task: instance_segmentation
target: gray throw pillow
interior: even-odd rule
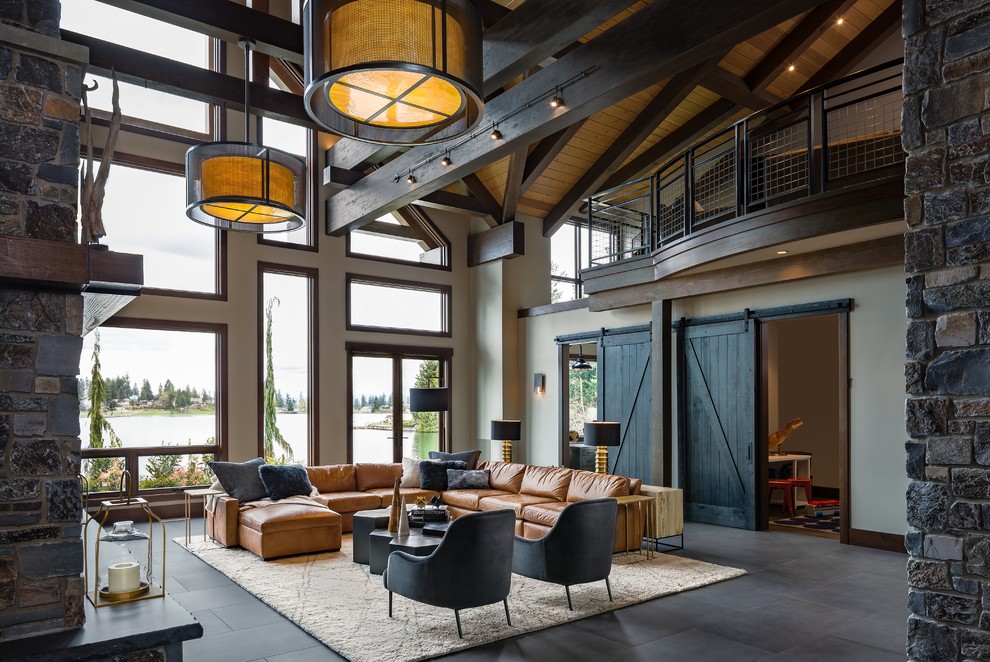
[[[266,489],[267,496],[275,501],[292,496],[302,495],[307,496],[312,492],[313,487],[309,479],[306,469],[300,465],[287,465],[283,466],[266,464],[259,467],[260,477]]]
[[[265,464],[264,459],[260,457],[241,463],[217,461],[207,462],[228,495],[242,502],[254,501],[267,497],[267,492],[259,474],[259,467]]]
[[[429,451],[429,458],[432,460],[447,461],[462,461],[466,463],[468,470],[475,470],[480,459],[481,449],[451,453],[436,451]]]
[[[448,469],[447,474],[448,490],[465,489],[485,489],[489,488],[490,470],[462,470]]]
[[[443,491],[448,489],[447,482],[447,469],[455,469],[464,470],[468,467],[464,461],[445,461],[425,460],[420,462],[420,489],[436,491]]]

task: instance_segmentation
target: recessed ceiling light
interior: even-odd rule
[[[784,250],[779,250],[775,253],[778,255],[786,255],[788,251]]]
[[[789,65],[787,69],[788,72],[793,72],[796,70],[796,66],[792,64],[793,65]]]
[[[844,19],[841,17],[837,19],[836,24],[838,26],[840,26],[844,24]]]

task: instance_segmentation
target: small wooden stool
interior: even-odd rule
[[[809,478],[790,478],[789,480],[793,488],[803,488],[805,495],[805,501],[810,502],[813,500],[812,485],[812,480]]]
[[[768,498],[770,498],[775,489],[779,489],[783,490],[784,496],[783,495],[784,506],[789,516],[792,517],[795,515],[794,508],[792,482],[790,479],[768,480],[769,485]]]

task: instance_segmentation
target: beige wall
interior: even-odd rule
[[[906,527],[903,502],[907,481],[904,472],[903,436],[904,276],[899,266],[863,272],[804,280],[674,301],[672,318],[697,317],[764,308],[849,297],[856,301],[850,316],[850,468],[851,524],[852,528],[902,534]],[[519,332],[524,339],[526,373],[546,372],[548,391],[541,399],[528,398],[525,413],[528,463],[558,464],[557,432],[558,374],[555,337],[564,334],[645,323],[651,319],[648,305],[593,314],[585,310],[569,311],[519,320]]]

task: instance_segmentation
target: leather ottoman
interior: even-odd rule
[[[341,543],[342,522],[339,514],[322,506],[294,504],[276,504],[268,506],[244,509],[240,514],[238,531],[240,545],[266,560],[272,558],[291,555],[339,550]]]

